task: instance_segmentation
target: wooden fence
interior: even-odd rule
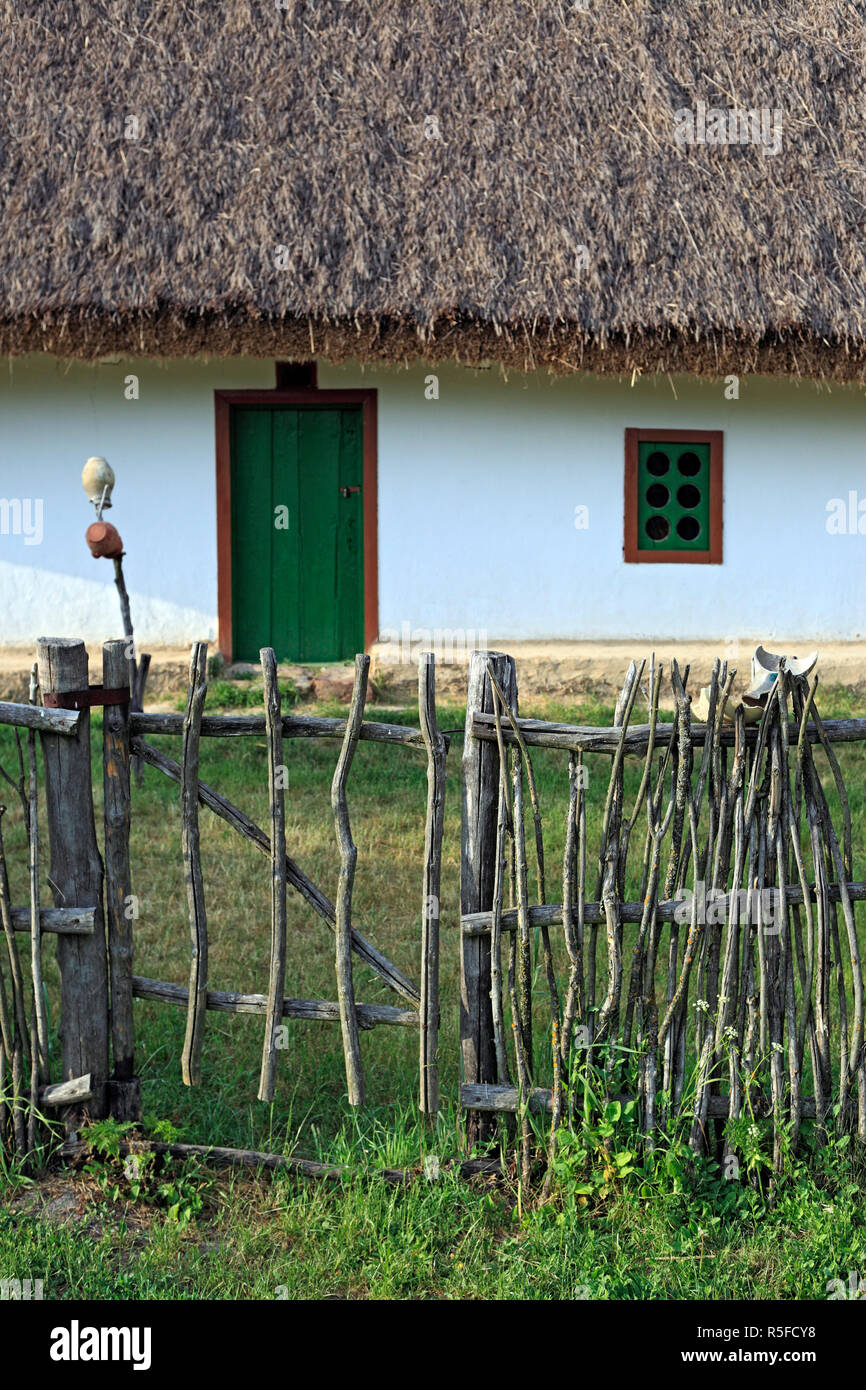
[[[863,975],[855,914],[866,884],[853,881],[852,815],[834,743],[866,740],[866,720],[822,721],[815,707],[816,687],[782,670],[758,725],[724,717],[735,672],[715,663],[707,724],[692,724],[685,682],[675,663],[670,674],[676,707],[673,723],[658,722],[662,670],[653,662],[629,669],[611,729],[520,719],[514,662],[502,653],[479,653],[471,660],[463,767],[461,1042],[464,1074],[461,1096],[472,1140],[490,1138],[497,1113],[517,1115],[526,1177],[533,1145],[529,1115],[550,1113],[552,1132],[591,1103],[626,1097],[636,1100],[645,1142],[651,1148],[660,1133],[685,1133],[695,1151],[733,1153],[727,1118],[765,1120],[772,1132],[772,1161],[777,1170],[797,1144],[803,1120],[814,1119],[820,1136],[832,1124],[866,1142]],[[568,809],[563,860],[551,903],[532,748],[566,752]],[[597,856],[588,847],[586,785],[601,774],[607,786]],[[639,758],[636,793],[625,800],[624,769],[627,759]],[[650,722],[635,726],[634,711],[646,698]],[[534,847],[536,894],[532,897],[527,838]],[[834,823],[821,771],[839,802]]]
[[[419,1030],[419,1104],[425,1115],[435,1115],[439,1107],[439,905],[447,740],[435,723],[435,658],[425,653],[419,663],[419,729],[363,720],[370,657],[356,657],[352,702],[348,719],[283,714],[274,652],[262,650],[265,715],[205,716],[207,649],[203,642],[193,646],[185,714],[130,713],[127,640],[104,644],[102,687],[89,686],[87,653],[82,642],[44,638],[38,645],[38,667],[43,683],[43,707],[32,689],[30,705],[0,704],[0,723],[15,727],[21,773],[16,784],[30,840],[30,905],[13,908],[0,832],[0,912],[7,941],[10,989],[0,966],[0,1130],[9,1147],[23,1155],[33,1148],[38,1114],[52,1105],[72,1124],[85,1106],[90,1116],[140,1117],[140,1088],[135,1069],[134,998],[151,999],[186,1009],[186,1031],[180,1064],[185,1084],[199,1085],[206,1011],[257,1014],[265,1021],[257,1098],[269,1102],[274,1097],[279,1029],[284,1018],[340,1024],[349,1099],[356,1106],[365,1100],[360,1032],[383,1024]],[[360,739],[425,753],[428,785],[420,919],[422,970],[418,986],[359,931],[352,912],[356,857],[347,797],[350,768]],[[130,765],[137,760],[179,784],[181,804],[181,844],[188,909],[190,970],[186,985],[134,974],[134,920],[128,909],[133,889],[130,843],[132,808]],[[249,995],[209,988],[207,902],[200,855],[199,807],[217,815],[266,855],[271,866],[270,960],[267,992]],[[287,853],[284,748],[294,738],[326,738],[340,743],[330,797],[341,870],[334,904]],[[199,778],[200,739],[265,736],[270,815],[267,831]],[[296,891],[335,935],[336,1001],[286,998],[287,894]],[[44,932],[58,933],[61,986],[61,1083],[50,1086],[41,963]],[[90,704],[104,704],[104,868],[97,844],[91,785]],[[40,906],[35,733],[42,742],[54,910]],[[357,956],[400,998],[400,1005],[366,1004],[356,1001],[353,961]],[[146,740],[160,734],[182,735],[181,761],[177,763]],[[30,981],[24,980],[13,932],[31,932]],[[27,767],[20,735],[26,729]]]
[[[783,669],[758,724],[725,717],[735,672],[715,664],[706,723],[692,723],[685,675],[672,666],[673,721],[659,721],[662,668],[631,664],[609,729],[521,719],[514,661],[489,651],[471,657],[463,758],[460,910],[462,1101],[470,1143],[493,1139],[499,1116],[519,1134],[525,1177],[536,1146],[529,1117],[550,1115],[551,1155],[559,1128],[611,1097],[634,1099],[648,1148],[663,1134],[684,1133],[696,1152],[734,1153],[736,1124],[748,1119],[769,1127],[775,1168],[796,1148],[804,1122],[866,1138],[863,978],[856,915],[866,884],[854,879],[852,814],[834,745],[866,740],[866,720],[820,720],[815,689]],[[0,821],[0,914],[9,960],[0,973],[0,1125],[5,1143],[23,1154],[33,1148],[38,1114],[139,1116],[133,1000],[151,999],[186,1010],[186,1031],[179,1064],[186,1084],[199,1084],[206,1011],[258,1014],[264,1022],[258,1097],[273,1098],[282,1018],[340,1024],[350,1103],[365,1098],[360,1033],[379,1025],[418,1028],[421,1110],[438,1112],[439,934],[446,739],[436,726],[434,658],[419,664],[419,728],[365,721],[368,657],[357,657],[351,710],[345,719],[282,713],[274,652],[262,650],[265,714],[206,716],[206,647],[193,647],[185,714],[130,713],[126,641],[108,642],[103,651],[103,687],[88,687],[87,655],[81,642],[43,639],[29,705],[0,705],[0,723],[16,727],[19,776],[10,775],[28,831],[30,902],[12,904]],[[425,753],[428,787],[420,900],[421,978],[417,985],[360,932],[352,906],[357,853],[346,799],[353,757],[363,739]],[[189,927],[189,978],[183,984],[135,975],[130,840],[133,760],[178,785]],[[267,989],[256,995],[209,987],[207,898],[198,839],[201,808],[219,817],[258,848],[270,863],[270,953]],[[286,833],[284,757],[294,738],[324,738],[340,743],[330,797],[341,874],[333,904],[290,855]],[[250,736],[266,741],[269,825],[261,828],[198,775],[201,738]],[[296,892],[334,934],[335,1000],[286,997],[286,902]],[[568,807],[557,890],[546,857],[533,749],[567,753],[561,788]],[[42,975],[44,935],[56,935],[61,975],[61,1073],[51,1084]],[[94,825],[90,753],[90,703],[103,703],[104,867]],[[369,966],[400,1000],[386,1006],[356,1000],[354,960]],[[596,856],[589,848],[587,782],[601,772],[605,791]],[[50,864],[45,875],[38,834],[37,733],[42,743]],[[179,763],[149,741],[165,733],[182,737]],[[42,906],[39,885],[49,878],[55,907]],[[26,970],[15,934],[31,937]],[[646,699],[649,722],[636,724],[634,711]]]

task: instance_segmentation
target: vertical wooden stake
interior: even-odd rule
[[[206,695],[207,643],[196,642],[191,653],[188,696],[183,728],[181,800],[182,804],[182,846],[189,915],[191,950],[187,1023],[182,1058],[183,1083],[189,1086],[201,1084],[201,1056],[206,1009],[208,962],[207,924],[200,854],[198,804],[200,728]]]
[[[355,1004],[352,961],[352,897],[357,851],[352,838],[346,796],[346,784],[357,744],[365,706],[370,658],[366,655],[356,655],[352,702],[340,755],[332,783],[331,800],[341,858],[341,868],[336,904],[336,970],[349,1099],[353,1106],[364,1105],[364,1093],[358,1025]]]
[[[106,882],[106,917],[111,995],[111,1023],[114,1069],[109,1085],[109,1109],[115,1118],[126,1121],[141,1118],[140,1082],[135,1075],[132,979],[134,942],[131,912],[130,835],[131,808],[129,730],[130,702],[122,705],[105,705],[103,714],[104,834]],[[129,683],[128,639],[115,639],[103,645],[103,686],[110,689],[118,689]]]
[[[514,659],[499,652],[473,652],[470,658],[465,736],[462,769],[461,915],[490,910],[493,905],[499,801],[499,752],[496,744],[475,739],[472,730],[474,714],[494,712],[494,696],[487,670],[488,660],[509,705],[517,711],[517,692]],[[491,946],[489,937],[465,936],[461,933],[461,1006],[460,1029],[464,1081],[468,1084],[495,1083],[497,1077],[491,999]],[[467,1117],[467,1137],[470,1147],[477,1141],[489,1138],[494,1123],[487,1112],[470,1111]]]
[[[275,654],[272,648],[263,648],[260,653],[263,674],[267,735],[271,837],[271,938],[269,984],[265,1033],[258,1099],[269,1103],[273,1100],[276,1068],[276,1031],[281,1022],[286,968],[286,897],[287,891],[285,805],[281,703]]]
[[[29,811],[28,816],[31,938],[31,974],[35,1028],[37,1075],[42,1082],[48,1082],[48,1031],[43,979],[39,879],[38,813],[38,793],[35,731],[28,730]],[[36,705],[38,690],[38,668],[34,662],[31,672],[29,692],[30,705]]]
[[[57,948],[61,977],[62,1080],[71,1079],[91,1073],[93,1098],[88,1104],[90,1114],[102,1118],[106,1109],[105,1085],[109,1067],[108,980],[102,900],[103,868],[97,845],[92,801],[89,709],[81,712],[75,736],[42,733],[46,807],[50,845],[50,875],[56,906],[94,907],[95,915],[93,935],[59,935]],[[88,688],[88,660],[84,642],[74,639],[40,638],[36,649],[42,691],[64,693]]]
[[[427,752],[427,779],[428,789],[425,828],[425,852],[422,909],[422,964],[420,1018],[420,1110],[426,1115],[435,1117],[439,1109],[438,1039],[439,1019],[439,949],[441,862],[446,776],[446,742],[438,728],[435,704],[435,657],[431,652],[420,655],[418,683],[419,720]]]

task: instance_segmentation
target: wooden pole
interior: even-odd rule
[[[263,648],[260,653],[264,682],[264,693],[267,723],[268,767],[271,837],[271,934],[268,1003],[258,1099],[269,1103],[273,1101],[277,1058],[276,1030],[280,1024],[284,991],[286,963],[287,889],[286,858],[286,830],[281,702],[275,654],[273,648]]]
[[[103,719],[104,830],[106,885],[106,917],[111,995],[111,1026],[114,1068],[109,1085],[109,1109],[117,1120],[133,1120],[141,1117],[140,1081],[135,1075],[133,1000],[132,988],[134,943],[131,911],[130,834],[131,806],[130,781],[129,718],[130,704],[105,705]],[[103,686],[110,689],[122,688],[129,680],[128,643],[125,639],[115,639],[103,645]]]
[[[344,740],[332,783],[331,802],[341,860],[341,867],[336,904],[336,972],[349,1100],[352,1106],[364,1105],[364,1088],[353,980],[351,927],[352,899],[357,852],[352,836],[346,794],[347,781],[356,748],[365,705],[370,657],[364,653],[356,656],[353,696]]]
[[[93,1099],[87,1104],[91,1116],[102,1117],[106,1112],[106,1080],[109,1070],[108,986],[104,920],[102,907],[103,867],[97,846],[92,797],[90,749],[90,713],[82,710],[74,736],[42,732],[45,797],[50,845],[50,877],[56,906],[93,907],[94,929],[91,935],[58,935],[58,958],[61,976],[61,1006],[62,1080],[91,1073]],[[66,693],[88,687],[88,659],[84,643],[76,639],[40,638],[36,649],[41,685],[45,693]]]
[[[497,849],[497,829],[499,806],[499,751],[496,743],[484,743],[473,735],[476,714],[494,714],[494,695],[487,669],[488,660],[509,706],[517,710],[516,674],[513,659],[502,653],[474,652],[470,656],[465,739],[462,766],[461,901],[461,914],[491,911],[493,904]],[[464,1081],[469,1085],[497,1082],[497,1075],[491,1000],[491,950],[489,937],[461,936],[461,996],[460,1031]],[[470,1146],[489,1137],[493,1126],[484,1116],[472,1111],[467,1118],[467,1139]]]
[[[41,1081],[48,1082],[48,1030],[42,966],[41,921],[39,883],[38,803],[37,763],[34,731],[28,730],[28,751],[29,791],[27,824],[29,840],[31,965],[31,973],[38,1054],[38,1074]],[[31,671],[29,695],[31,705],[36,706],[38,691],[38,669],[35,662]]]
[[[26,1051],[29,1029],[25,1003],[23,974],[14,938],[14,927],[11,904],[11,894],[3,838],[2,820],[6,812],[6,806],[0,806],[0,914],[9,956],[13,1010],[19,1041]]]
[[[181,798],[182,820],[182,847],[189,916],[191,950],[187,1025],[182,1057],[182,1075],[185,1086],[198,1085],[201,1079],[201,1057],[206,1009],[208,962],[207,924],[201,863],[198,811],[200,727],[206,693],[207,643],[196,642],[191,653],[188,698],[183,732]]]
[[[425,851],[422,908],[422,966],[420,1020],[420,1109],[426,1115],[435,1117],[439,1109],[438,1037],[439,1023],[439,950],[441,863],[446,775],[446,754],[445,741],[438,728],[435,704],[435,656],[431,653],[421,653],[418,682],[419,720],[427,749],[427,806],[425,826]]]
[[[120,601],[122,622],[126,640],[124,646],[128,671],[127,679],[119,683],[130,685],[130,711],[139,712],[143,710],[144,693],[151,660],[150,654],[145,653],[137,660],[129,598],[122,567],[123,554],[114,558],[115,582]],[[130,764],[137,785],[141,785],[143,777],[143,765],[138,757],[133,757]]]

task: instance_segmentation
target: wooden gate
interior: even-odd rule
[[[426,653],[419,662],[419,729],[363,720],[370,657],[357,656],[352,701],[348,719],[283,714],[274,651],[262,650],[265,715],[205,716],[207,648],[202,642],[193,646],[185,714],[129,713],[129,653],[127,640],[108,641],[103,648],[103,687],[88,686],[87,654],[82,642],[42,639],[38,654],[47,708],[0,704],[0,722],[41,732],[51,857],[50,877],[59,906],[52,912],[40,908],[36,867],[31,872],[31,907],[15,910],[0,871],[0,905],[13,963],[18,959],[10,937],[14,929],[31,931],[34,1007],[41,997],[41,940],[44,929],[60,933],[62,1067],[64,1086],[49,1088],[41,1046],[31,1054],[29,1015],[14,963],[14,1015],[8,1010],[0,970],[0,1068],[11,1065],[18,1100],[28,1092],[27,1066],[34,1065],[29,1100],[58,1105],[86,1106],[89,1114],[131,1119],[140,1115],[140,1090],[135,1068],[134,998],[150,999],[185,1008],[187,1022],[180,1065],[185,1084],[199,1084],[206,1011],[261,1015],[264,1025],[258,1099],[269,1102],[274,1097],[279,1029],[286,1018],[340,1024],[349,1099],[354,1106],[365,1101],[360,1032],[377,1025],[408,1027],[419,1031],[419,1104],[427,1116],[438,1112],[439,903],[447,741],[435,723],[435,659]],[[421,979],[417,985],[363,935],[353,917],[353,889],[357,856],[346,795],[354,753],[361,739],[426,753],[428,787],[420,889]],[[134,885],[130,861],[131,759],[137,759],[178,784],[190,939],[190,971],[186,984],[149,978],[134,974],[134,920],[128,910]],[[201,807],[223,819],[269,859],[271,887],[270,961],[267,991],[250,995],[209,988],[207,902],[199,844],[199,816]],[[341,870],[334,904],[289,854],[286,840],[284,747],[294,738],[326,738],[340,744],[330,795]],[[265,735],[270,817],[265,830],[199,777],[200,739]],[[335,1001],[286,997],[286,900],[296,891],[335,936]],[[90,703],[104,703],[104,918],[103,867],[95,834],[90,765]],[[395,1004],[366,1004],[356,1001],[353,962],[357,956],[398,996]],[[174,761],[146,740],[160,734],[182,735],[181,761]],[[31,828],[32,862],[38,861],[35,809]]]

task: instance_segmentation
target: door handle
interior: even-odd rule
[[[342,486],[339,490],[344,498],[348,498],[352,493],[359,493],[361,489],[360,485],[352,485],[350,486]]]

